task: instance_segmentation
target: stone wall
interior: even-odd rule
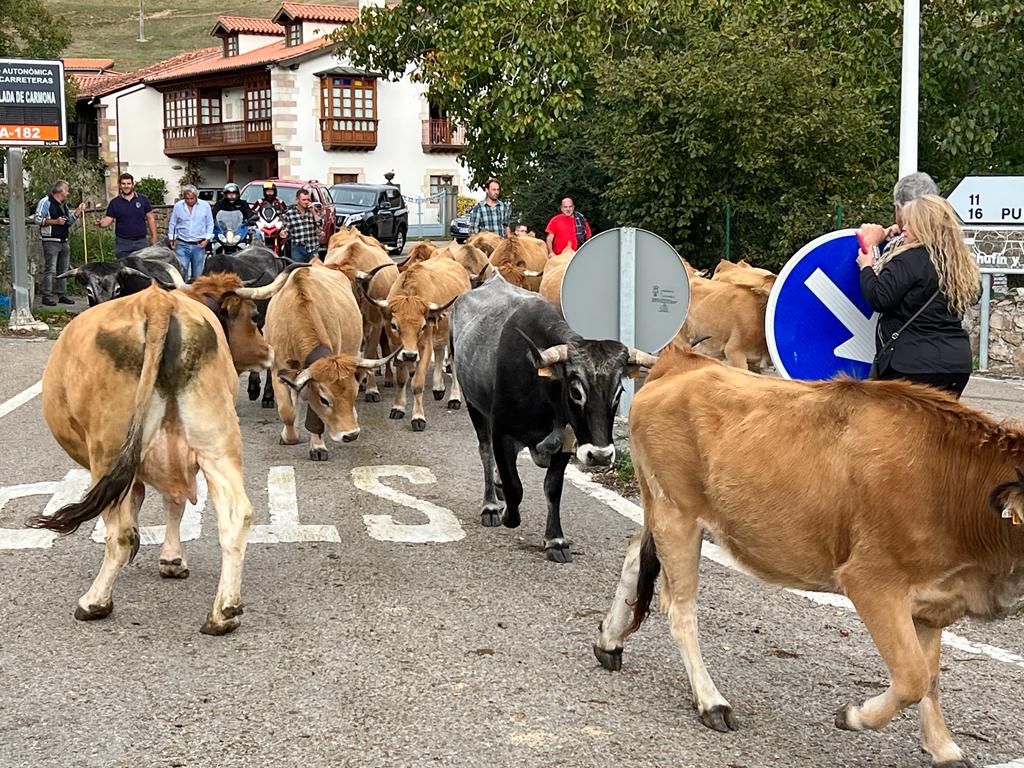
[[[989,334],[989,370],[998,373],[1024,375],[1024,293],[1024,288],[1016,288],[992,295]],[[965,314],[964,326],[970,335],[972,348],[977,357],[980,335],[980,306],[976,305]]]

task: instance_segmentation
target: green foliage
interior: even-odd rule
[[[0,56],[47,59],[58,58],[72,40],[70,24],[66,18],[52,15],[42,0],[0,0],[0,18],[3,22],[0,26]]]
[[[35,148],[26,150],[24,164],[29,177],[29,183],[26,189],[26,206],[34,209],[38,201],[49,192],[54,182],[60,178],[69,182],[70,191],[68,202],[73,208],[84,200],[91,205],[103,205],[105,193],[104,188],[104,173],[105,165],[101,162],[76,161],[66,148]]]
[[[468,196],[459,195],[457,196],[456,209],[456,216],[461,216],[468,213],[476,202],[476,199]]]
[[[163,178],[150,176],[146,176],[136,181],[136,191],[146,196],[153,205],[164,205],[168,194],[166,182]]]
[[[197,159],[191,158],[187,161],[183,175],[179,178],[178,182],[180,187],[191,185],[198,187],[202,185],[203,179],[201,171],[201,167]]]
[[[636,481],[635,470],[631,454],[628,450],[624,450],[619,453],[613,468],[619,485],[628,487],[635,485]]]
[[[112,228],[102,230],[95,227],[91,222],[97,215],[86,213],[90,222],[86,233],[88,244],[88,262],[116,261],[114,251],[115,237]],[[69,239],[70,253],[70,261],[72,265],[76,266],[86,262],[86,243],[84,239],[81,226],[76,226]]]

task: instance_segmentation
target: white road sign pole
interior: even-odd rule
[[[636,228],[624,227],[619,230],[620,241],[619,246],[620,259],[619,264],[619,319],[620,341],[630,349],[636,346],[635,320],[636,244]],[[620,413],[624,416],[628,415],[635,389],[634,379],[626,377],[623,384],[624,389],[620,402]]]
[[[903,15],[902,70],[899,157],[899,178],[917,170],[918,150],[919,57],[920,49],[920,0],[904,0]]]

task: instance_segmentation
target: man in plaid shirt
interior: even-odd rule
[[[319,234],[322,223],[322,217],[318,216],[312,204],[309,191],[301,188],[296,194],[296,204],[285,211],[282,217],[285,227],[281,232],[281,237],[286,238],[290,245],[290,255],[293,261],[302,262],[309,262],[319,251]]]
[[[470,211],[469,220],[469,228],[470,234],[475,234],[483,230],[490,231],[504,238],[513,236],[510,226],[511,218],[511,204],[505,201],[499,200],[500,190],[500,182],[495,178],[490,178],[485,187],[486,195],[485,199],[476,203]]]

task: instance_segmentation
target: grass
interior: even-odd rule
[[[128,72],[188,50],[221,44],[209,34],[220,14],[270,18],[280,9],[281,0],[193,0],[187,3],[176,0],[145,0],[145,43],[138,42],[138,0],[44,0],[44,4],[56,15],[65,17],[71,22],[73,41],[63,55],[72,57],[111,58],[117,71]]]

